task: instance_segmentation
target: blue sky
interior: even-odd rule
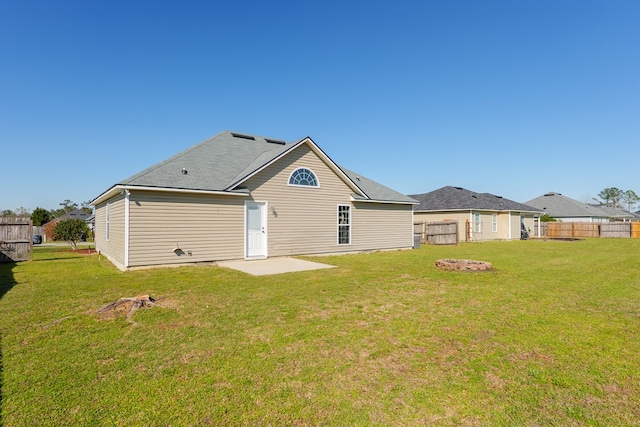
[[[337,163],[406,194],[425,193],[451,184],[524,202],[552,190],[582,201],[611,186],[640,193],[639,175],[640,144],[640,1],[551,0],[346,2],[342,1],[109,1],[0,1],[0,161],[4,181],[0,189],[0,209],[58,208],[65,198],[78,203],[92,199],[112,185],[225,129],[294,141],[308,135]]]

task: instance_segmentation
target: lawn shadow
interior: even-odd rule
[[[14,261],[10,263],[0,263],[0,301],[4,296],[8,292],[17,284],[13,272],[14,267],[17,265]],[[4,377],[3,372],[3,362],[2,331],[0,328],[0,426],[3,425],[3,421],[2,417],[3,411],[3,381]]]

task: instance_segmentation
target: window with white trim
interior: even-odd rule
[[[338,245],[350,244],[350,223],[351,225],[350,216],[350,205],[338,205],[337,218]]]
[[[110,206],[109,202],[107,202],[105,210],[105,226],[106,234],[105,236],[107,241],[109,241],[110,235]]]
[[[498,231],[498,221],[497,214],[492,214],[492,232],[494,232],[494,233]]]
[[[482,231],[481,214],[479,213],[474,213],[474,229],[473,231],[477,233],[481,233]]]
[[[297,168],[290,176],[289,181],[289,185],[298,186],[319,187],[318,179],[314,173],[310,169],[304,168]]]

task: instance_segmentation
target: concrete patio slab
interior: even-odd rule
[[[314,270],[320,269],[335,268],[335,266],[288,257],[277,257],[268,259],[256,260],[222,261],[216,263],[217,265],[241,271],[255,276],[279,274],[291,272]]]

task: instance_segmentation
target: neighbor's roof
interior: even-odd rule
[[[446,186],[428,193],[413,195],[409,196],[417,200],[421,203],[414,207],[414,211],[446,211],[469,210],[504,211],[535,212],[541,212],[537,208],[488,193],[477,193],[460,187]]]
[[[308,137],[288,144],[281,140],[227,131],[224,131],[163,161],[119,182],[94,200],[95,202],[117,187],[133,188],[138,187],[192,191],[219,192],[237,194],[243,191],[241,185],[246,179],[266,166],[301,145],[306,143],[329,164],[332,169],[345,180],[353,190],[355,199],[409,203],[416,203],[413,199],[338,166]]]
[[[609,218],[616,219],[628,219],[636,217],[634,214],[621,209],[612,207],[589,204],[590,207],[594,207],[600,210],[603,214],[608,216]]]
[[[560,218],[580,217],[601,218],[610,218],[617,219],[632,218],[633,215],[619,209],[615,208],[599,206],[580,202],[556,192],[549,192],[525,203],[536,207],[553,217]]]

